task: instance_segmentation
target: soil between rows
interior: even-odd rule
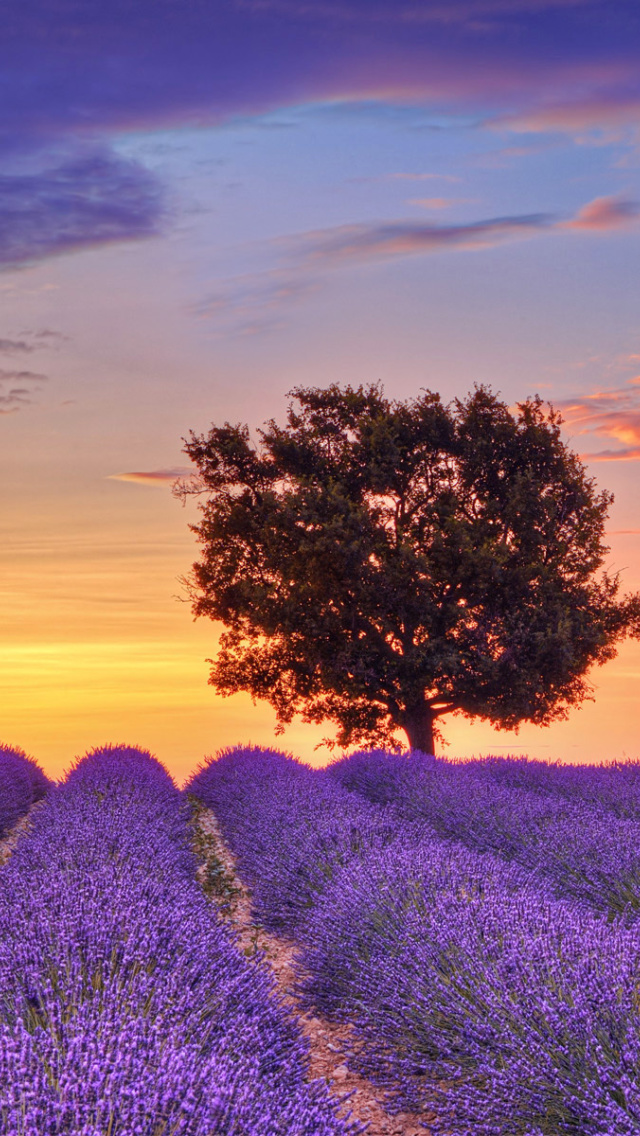
[[[225,888],[221,889],[223,911],[238,935],[239,948],[249,957],[261,956],[272,971],[282,1002],[291,1008],[309,1045],[309,1066],[311,1078],[324,1078],[339,1097],[349,1096],[343,1107],[344,1114],[350,1112],[353,1118],[368,1125],[367,1136],[431,1136],[423,1116],[405,1112],[392,1115],[384,1108],[384,1091],[348,1068],[344,1055],[357,1044],[354,1032],[349,1026],[334,1023],[323,1017],[300,1013],[294,995],[295,987],[304,974],[296,957],[299,950],[291,939],[267,931],[253,920],[250,890],[240,881],[235,858],[223,841],[217,820],[212,810],[198,806],[195,825],[200,831],[200,842],[207,844],[222,865],[227,883],[225,900]],[[204,865],[198,870],[201,880],[207,869]]]

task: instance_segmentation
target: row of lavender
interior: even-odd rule
[[[302,1004],[354,1025],[356,1042],[348,1061],[388,1089],[392,1107],[438,1112],[430,1127],[459,1136],[630,1136],[640,1130],[640,1020],[637,971],[640,937],[637,927],[603,920],[584,902],[556,900],[551,883],[517,863],[438,837],[422,819],[403,820],[395,807],[374,804],[344,788],[341,769],[317,773],[278,753],[237,749],[204,766],[188,787],[215,812],[256,900],[258,917],[269,927],[292,934],[300,947]]]
[[[308,1081],[306,1051],[296,1026],[274,997],[273,984],[265,969],[246,962],[199,888],[189,847],[185,801],[160,763],[139,750],[107,747],[80,761],[62,786],[52,788],[0,876],[0,1131],[5,1136],[213,1136],[343,1136],[352,1129],[340,1119],[323,1083]]]
[[[640,818],[640,760],[633,760],[593,765],[577,765],[548,762],[526,758],[493,756],[473,761],[471,768],[479,775],[488,777],[501,784],[542,794],[555,794],[571,799],[578,799],[609,810],[619,817]]]
[[[0,839],[7,835],[21,817],[25,815],[35,803],[44,797],[51,786],[51,782],[33,759],[28,757],[23,751],[0,744]]]
[[[331,766],[331,775],[344,787],[373,802],[392,806],[404,821],[423,826],[443,837],[459,841],[475,851],[489,852],[518,863],[546,882],[559,898],[572,897],[612,917],[623,915],[629,921],[640,915],[640,819],[617,815],[605,802],[623,798],[623,790],[615,787],[617,775],[629,787],[635,782],[632,771],[595,769],[582,778],[575,766],[562,773],[556,767],[496,760],[456,765],[417,753],[409,758],[381,751],[353,754]]]

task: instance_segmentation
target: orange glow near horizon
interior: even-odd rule
[[[266,703],[253,705],[248,694],[221,699],[209,685],[207,657],[215,654],[216,628],[206,620],[192,621],[189,605],[179,601],[179,575],[187,570],[197,551],[180,510],[172,540],[150,540],[147,533],[136,545],[130,528],[121,530],[119,560],[105,576],[106,549],[97,532],[88,529],[65,549],[51,536],[49,545],[23,543],[7,580],[13,596],[13,609],[0,650],[0,697],[3,708],[0,742],[26,749],[52,777],[59,778],[75,758],[96,746],[111,743],[138,745],[156,754],[181,785],[203,759],[224,747],[243,743],[270,746],[290,752],[313,765],[322,766],[338,754],[319,744],[333,732],[331,725],[309,726],[296,719],[281,737],[275,734],[275,715]],[[472,757],[490,753],[523,753],[536,758],[576,763],[640,757],[640,747],[632,745],[637,733],[637,691],[640,678],[640,643],[627,641],[614,661],[592,673],[597,699],[573,710],[568,720],[545,729],[523,725],[519,733],[495,731],[485,723],[448,715],[441,723],[447,744],[442,751],[448,757]],[[155,521],[164,523],[175,503],[154,498]],[[147,512],[150,503],[142,496],[137,502]]]
[[[181,785],[205,757],[235,744],[256,744],[285,750],[318,767],[338,755],[320,743],[334,732],[330,723],[311,727],[297,719],[280,737],[275,734],[275,714],[265,702],[254,705],[247,694],[221,699],[209,685],[207,657],[216,653],[217,628],[206,620],[194,621],[179,580],[197,556],[197,545],[187,523],[196,518],[193,504],[183,511],[167,490],[108,482],[107,494],[126,493],[117,503],[117,521],[103,531],[104,514],[97,518],[80,502],[61,530],[41,516],[34,537],[29,518],[12,513],[12,556],[5,556],[4,590],[9,599],[0,651],[0,742],[25,749],[56,779],[76,758],[95,746],[111,743],[138,745],[155,753]],[[568,720],[544,729],[523,725],[519,733],[494,731],[487,723],[449,716],[442,721],[446,756],[468,758],[489,753],[524,753],[537,758],[577,763],[640,757],[640,745],[635,744],[640,666],[640,643],[627,641],[614,661],[592,673],[597,699],[573,710]],[[613,567],[640,544],[639,533],[611,535]]]
[[[203,628],[189,641],[156,640],[134,644],[80,642],[4,648],[0,652],[3,699],[10,708],[3,715],[1,742],[22,748],[36,758],[50,776],[58,779],[76,758],[97,745],[123,743],[148,749],[161,759],[180,785],[205,757],[235,744],[255,744],[285,750],[318,767],[338,755],[316,745],[332,730],[296,722],[280,737],[276,736],[274,714],[266,704],[253,705],[247,694],[221,700],[206,683],[205,651],[211,651],[211,630]],[[450,716],[441,723],[447,744],[441,751],[447,757],[477,757],[490,753],[525,754],[533,758],[577,763],[640,758],[640,747],[630,750],[627,739],[634,734],[637,718],[637,688],[640,677],[640,647],[629,644],[623,649],[617,663],[609,664],[598,674],[597,700],[573,711],[568,721],[545,729],[523,725],[519,734],[495,731],[487,724]]]

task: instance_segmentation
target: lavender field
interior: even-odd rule
[[[61,786],[52,788],[0,876],[0,1132],[5,1136],[47,1136],[64,1132],[81,1136],[263,1136],[267,1135],[346,1136],[351,1127],[336,1118],[336,1105],[323,1085],[307,1080],[304,1047],[297,1029],[275,998],[268,970],[243,958],[195,880],[195,863],[188,846],[186,801],[162,766],[148,754],[132,749],[107,747],[82,759]]]
[[[313,771],[278,753],[237,749],[204,766],[188,788],[214,810],[253,893],[259,915],[267,926],[295,937],[305,977],[300,986],[302,1004],[354,1025],[357,1042],[349,1059],[389,1094],[390,1107],[437,1112],[428,1127],[444,1133],[502,1136],[597,1136],[640,1133],[640,926],[636,921],[640,891],[640,826],[636,820],[637,769],[550,770],[546,767],[497,761],[457,766],[416,754],[409,759],[379,752],[353,755],[323,771]]]
[[[461,1136],[631,1136],[640,1124],[640,766],[565,767],[496,758],[459,765],[416,754],[407,757],[381,752],[357,753],[316,771],[277,751],[236,748],[207,761],[180,792],[160,762],[138,749],[107,746],[80,759],[62,783],[54,786],[23,752],[0,748],[0,823],[3,835],[27,815],[27,828],[0,873],[0,1135],[73,1134],[85,1136],[353,1136],[365,1130],[334,1084],[312,1077],[302,1018],[349,1025],[348,1039],[337,1059],[374,1087],[389,1113],[422,1117],[425,1131]],[[254,924],[296,947],[295,1012],[282,1003],[268,959],[260,951],[247,959],[221,909],[200,884],[193,844],[195,806],[213,813],[251,899]]]

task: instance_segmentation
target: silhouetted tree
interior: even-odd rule
[[[206,493],[200,524],[192,526],[203,551],[187,580],[194,612],[225,625],[209,681],[223,696],[244,690],[274,706],[281,728],[299,712],[305,721],[338,723],[338,744],[395,745],[394,730],[404,729],[411,747],[433,753],[435,720],[450,712],[479,717],[505,729],[524,721],[548,725],[590,695],[587,669],[614,657],[616,643],[627,633],[640,635],[640,594],[617,598],[619,579],[600,570],[607,550],[602,537],[612,494],[598,491],[579,460],[560,439],[560,417],[537,396],[519,404],[514,412],[485,386],[447,406],[431,391],[409,402],[388,401],[380,387],[294,389],[285,427],[269,421],[254,446],[246,426],[213,426],[206,437],[192,434],[184,446],[198,473],[176,487],[177,494]]]

